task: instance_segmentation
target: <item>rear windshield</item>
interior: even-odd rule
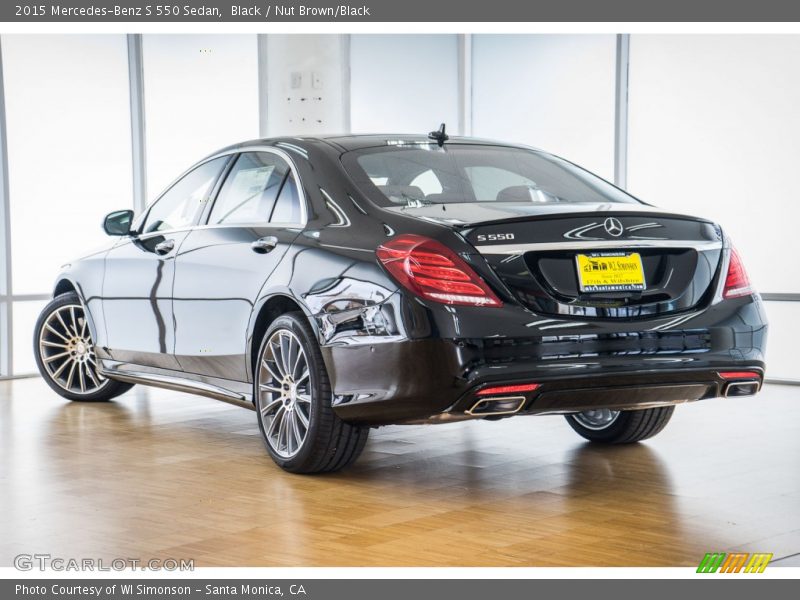
[[[342,159],[348,173],[367,195],[382,205],[424,206],[430,204],[485,202],[548,204],[568,203],[639,203],[635,199],[598,177],[566,161],[547,154],[531,150],[492,146],[446,144],[442,149],[435,145],[409,144],[366,149],[345,154]]]

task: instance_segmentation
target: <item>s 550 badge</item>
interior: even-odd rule
[[[498,233],[496,234],[477,234],[477,241],[479,242],[506,241],[514,239],[514,233]]]

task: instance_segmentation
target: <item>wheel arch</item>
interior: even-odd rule
[[[74,292],[80,296],[83,302],[83,298],[77,288],[71,280],[67,278],[60,278],[57,282],[54,288],[53,295],[54,298],[62,294],[70,292]]]
[[[93,313],[80,285],[70,278],[62,275],[58,279],[53,289],[53,298],[63,294],[72,292],[78,296],[88,322],[89,330],[93,340],[97,343],[97,340],[99,340],[97,326],[98,321]],[[94,309],[99,309],[95,305]]]
[[[273,321],[285,313],[298,312],[304,315],[318,337],[318,330],[310,311],[307,307],[289,292],[277,292],[264,297],[253,312],[249,328],[247,343],[247,363],[249,367],[248,373],[252,379],[260,345],[264,335]]]

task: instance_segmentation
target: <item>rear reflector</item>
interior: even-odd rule
[[[502,302],[470,266],[467,262],[443,244],[435,240],[414,234],[402,234],[381,245],[376,251],[378,259],[394,278],[405,288],[426,299],[450,305],[501,307]]]
[[[754,291],[740,256],[735,248],[731,246],[730,253],[730,259],[723,294],[723,298],[727,299],[750,295]]]
[[[532,392],[539,388],[541,384],[535,383],[530,384],[510,385],[488,387],[481,390],[476,394],[479,396],[485,396],[517,393]]]
[[[723,379],[729,380],[744,379],[760,379],[762,375],[758,372],[752,371],[732,371],[728,372],[718,372],[719,376]]]

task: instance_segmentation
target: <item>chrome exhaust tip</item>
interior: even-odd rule
[[[469,409],[464,413],[474,417],[510,415],[515,414],[521,410],[526,400],[525,396],[507,396],[505,397],[487,397],[481,398]]]
[[[739,397],[755,395],[759,390],[759,381],[744,381],[742,382],[731,382],[726,386],[723,394],[725,398],[734,397]]]

